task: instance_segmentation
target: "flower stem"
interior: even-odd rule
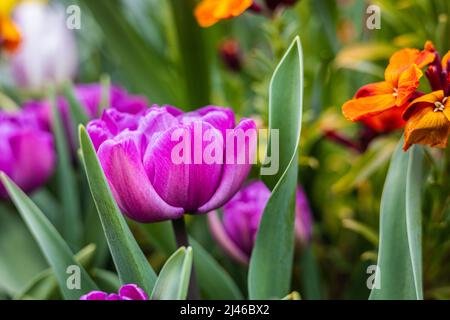
[[[188,236],[184,219],[184,216],[178,219],[173,220],[173,226],[175,234],[176,242],[178,247],[184,246],[185,247],[190,247],[189,243]],[[188,300],[200,300],[199,290],[198,290],[196,274],[195,271],[194,266],[192,266],[189,286],[188,293]]]

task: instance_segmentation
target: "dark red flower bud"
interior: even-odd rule
[[[221,59],[227,68],[235,72],[239,72],[242,68],[242,58],[238,41],[234,39],[230,39],[223,42],[220,47],[219,52]]]
[[[292,6],[298,1],[296,0],[265,0],[266,5],[271,11],[275,10],[279,7],[284,6],[289,7],[287,6]]]

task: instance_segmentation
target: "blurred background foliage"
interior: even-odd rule
[[[401,134],[397,133],[377,137],[364,153],[328,137],[327,133],[337,133],[355,141],[363,134],[363,127],[344,120],[340,108],[363,84],[382,80],[384,69],[391,54],[401,47],[422,47],[426,40],[432,40],[441,54],[450,49],[450,2],[446,0],[301,0],[292,8],[277,11],[269,17],[248,12],[240,17],[220,23],[208,29],[199,28],[192,14],[196,0],[61,0],[66,6],[77,2],[82,8],[82,28],[76,32],[80,54],[80,67],[77,82],[97,82],[102,75],[108,75],[113,83],[119,83],[134,93],[146,95],[152,103],[175,105],[187,111],[208,104],[230,106],[241,116],[253,116],[263,127],[267,125],[267,95],[270,77],[277,63],[295,35],[300,35],[305,59],[305,92],[303,124],[299,162],[299,180],[308,195],[315,221],[312,246],[297,253],[293,288],[302,293],[303,298],[347,298],[366,299],[370,293],[366,286],[368,265],[376,264],[380,199],[389,160]],[[450,261],[450,213],[448,189],[441,190],[442,182],[448,185],[448,179],[431,174],[424,202],[424,280],[425,298],[450,299],[450,269],[446,267]],[[13,273],[4,262],[7,255],[4,238],[16,237],[14,251],[18,251],[22,241],[18,234],[28,234],[20,223],[3,219],[0,225],[0,287],[7,293],[15,293],[27,283],[35,270],[43,270],[46,265],[33,248],[23,248],[23,261],[16,264],[36,265]],[[246,269],[231,262],[214,242],[209,234],[205,217],[199,216],[189,222],[191,232],[231,274],[242,288],[246,287]],[[158,270],[165,259],[164,250],[155,247],[145,226],[131,225],[152,265]],[[95,239],[96,215],[89,198],[82,205],[86,221],[86,243],[95,242],[101,252],[102,240]],[[220,54],[223,43],[231,39],[238,41],[240,66],[233,71]],[[381,30],[366,29],[366,8],[370,3],[381,7]],[[58,214],[58,204],[53,200],[56,188],[52,184],[49,189],[40,192],[32,198],[38,203],[55,204],[43,212]],[[1,89],[19,102],[37,93],[17,91],[5,77],[1,77]],[[112,265],[107,256],[100,254],[96,266]],[[311,281],[310,275],[317,275],[318,281]],[[38,255],[35,260],[29,255]]]

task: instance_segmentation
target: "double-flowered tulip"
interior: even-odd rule
[[[26,112],[10,113],[0,112],[0,170],[10,177],[18,186],[26,192],[31,192],[35,190],[45,183],[52,173],[54,168],[55,156],[52,135],[42,128],[35,114]],[[7,198],[7,193],[3,185],[0,182],[0,198]]]
[[[119,290],[118,294],[112,293],[114,294],[109,294],[105,292],[101,291],[93,291],[81,297],[80,300],[148,300],[148,296],[143,289],[139,288],[136,284],[128,284],[122,286]]]
[[[264,209],[270,196],[270,191],[262,181],[255,181],[246,186],[233,197],[223,208],[223,215],[221,219],[216,211],[209,213],[208,218],[211,231],[217,241],[229,255],[237,261],[244,264],[248,264],[255,242],[257,233]],[[302,244],[306,244],[310,240],[312,232],[312,216],[306,196],[300,187],[298,187],[296,193],[295,224],[295,232],[297,241]]]
[[[173,107],[168,106],[162,107],[154,106],[142,113],[132,114],[113,109],[105,110],[101,118],[88,123],[87,130],[97,151],[98,157],[114,196],[120,208],[129,218],[142,222],[152,222],[179,218],[185,213],[195,214],[208,212],[222,206],[240,189],[250,170],[255,152],[249,133],[256,132],[255,122],[249,119],[243,119],[236,125],[233,111],[227,108],[208,106],[193,112],[185,113]]]

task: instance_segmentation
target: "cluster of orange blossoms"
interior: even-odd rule
[[[18,47],[21,41],[21,37],[20,33],[11,18],[11,13],[16,3],[16,0],[0,0],[0,53],[2,49],[4,49],[9,52],[15,51]]]
[[[385,71],[385,81],[369,84],[360,88],[353,99],[345,103],[342,108],[344,116],[351,121],[361,121],[369,127],[379,132],[386,132],[405,127],[405,141],[403,149],[406,151],[412,144],[423,144],[443,148],[447,146],[450,129],[450,102],[448,98],[450,91],[450,50],[442,59],[431,42],[427,42],[423,51],[408,48],[400,50],[393,54]],[[422,70],[427,67],[425,74],[430,83],[431,93],[426,94],[418,90],[423,74]]]

